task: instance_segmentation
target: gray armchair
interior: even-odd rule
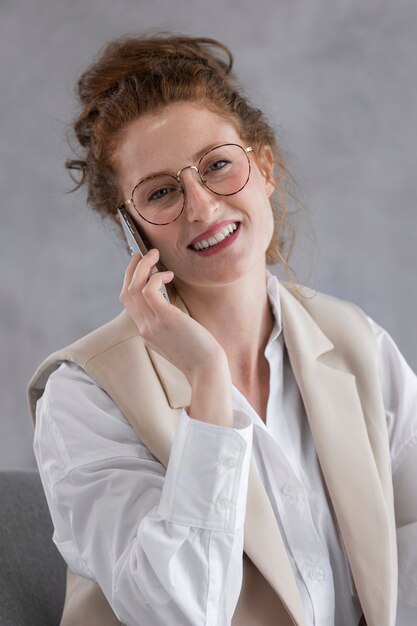
[[[0,626],[58,626],[64,604],[66,565],[52,541],[53,528],[42,486],[37,471],[0,471]]]

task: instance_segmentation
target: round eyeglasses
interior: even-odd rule
[[[226,196],[234,195],[243,189],[249,180],[251,169],[248,153],[252,151],[252,147],[245,147],[232,143],[227,143],[211,149],[201,157],[196,166],[192,165],[186,166],[179,170],[176,175],[162,173],[149,176],[137,183],[132,192],[131,198],[122,204],[127,205],[131,204],[145,221],[155,225],[166,225],[178,219],[185,207],[185,191],[179,175],[185,170],[190,168],[197,173],[201,182],[208,190],[217,195]]]

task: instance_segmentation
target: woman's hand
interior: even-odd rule
[[[161,285],[171,282],[174,276],[172,271],[150,273],[160,257],[158,250],[152,249],[142,259],[139,254],[133,256],[126,270],[120,300],[137,326],[141,336],[148,347],[162,355],[184,373],[190,383],[197,368],[205,368],[212,364],[213,360],[220,359],[224,352],[220,345],[211,334],[203,326],[176,307],[166,301],[160,290]]]
[[[159,258],[159,251],[153,248],[143,258],[138,254],[133,256],[126,270],[122,289],[119,299],[135,322],[146,346],[157,352],[183,372],[192,388],[192,402],[190,406],[190,416],[206,421],[230,426],[232,421],[231,393],[231,377],[226,355],[223,349],[210,332],[195,320],[183,312],[177,307],[167,302],[160,290],[161,286],[170,282],[174,276],[172,271],[150,273]]]

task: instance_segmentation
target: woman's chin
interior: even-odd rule
[[[254,267],[249,264],[247,259],[241,259],[240,263],[229,263],[215,267],[211,267],[209,272],[194,272],[196,273],[176,277],[178,287],[189,285],[191,287],[198,288],[198,286],[203,287],[224,287],[242,279],[254,272]],[[265,263],[262,269],[264,270],[266,266]]]

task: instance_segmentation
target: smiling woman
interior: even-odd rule
[[[128,263],[119,297],[124,309],[118,317],[49,357],[38,367],[28,388],[35,429],[35,453],[55,529],[53,539],[68,565],[67,596],[61,626],[115,625],[242,626],[358,626],[394,626],[398,590],[403,601],[417,607],[417,481],[416,477],[417,381],[389,335],[355,306],[291,283],[281,285],[266,265],[279,262],[287,269],[292,242],[286,202],[293,183],[271,129],[260,110],[249,104],[232,75],[232,55],[225,45],[210,39],[166,35],[123,39],[110,43],[78,82],[82,110],[73,127],[84,153],[83,159],[67,161],[68,169],[81,171],[79,186],[87,185],[89,206],[118,223],[132,246],[147,246]],[[170,298],[160,292],[167,285]]]

